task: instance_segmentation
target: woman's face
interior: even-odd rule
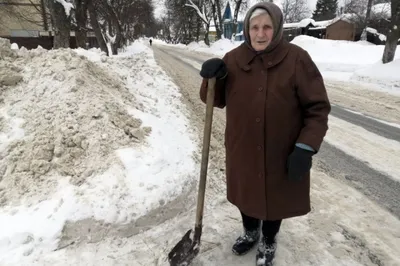
[[[250,37],[251,45],[255,51],[262,51],[266,49],[271,42],[272,40],[274,31],[272,22],[271,17],[267,14],[263,14],[258,16],[257,16],[250,20],[249,33]]]

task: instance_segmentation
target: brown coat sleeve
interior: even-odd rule
[[[299,136],[296,142],[306,144],[312,147],[316,151],[318,151],[322,143],[324,137],[328,129],[328,118],[331,108],[322,76],[317,67],[311,58],[307,51],[302,50],[297,59],[296,66],[296,78],[297,92],[303,112],[304,123]]]
[[[215,95],[214,102],[214,106],[220,108],[224,108],[226,104],[225,97],[225,88],[226,76],[224,79],[218,80],[216,82]],[[206,104],[207,92],[208,79],[203,79],[201,84],[200,91],[200,99]],[[223,56],[223,60],[227,66],[227,55]]]

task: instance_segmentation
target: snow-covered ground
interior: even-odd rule
[[[308,51],[320,70],[326,80],[354,82],[352,83],[366,85],[372,89],[378,90],[400,95],[400,46],[398,47],[394,61],[384,65],[381,61],[384,49],[384,45],[375,45],[364,41],[354,42],[319,39],[303,35],[299,35],[292,42]],[[236,42],[232,43],[230,40],[224,39],[214,43],[209,47],[202,42],[198,43],[191,43],[187,46],[181,45],[170,45],[155,39],[155,43],[172,46],[179,48],[222,56],[227,52],[241,44],[243,42]]]
[[[52,51],[19,49],[0,39],[0,159],[0,265],[160,265],[165,265],[165,255],[186,229],[192,228],[193,213],[176,217],[168,222],[128,239],[108,239],[79,247],[75,250],[58,250],[63,229],[67,222],[91,219],[111,224],[127,225],[175,199],[196,182],[199,170],[193,155],[199,142],[189,125],[190,116],[182,102],[178,88],[155,61],[151,49],[139,41],[128,47],[124,53],[107,58],[97,50],[60,50]],[[292,219],[284,223],[277,258],[279,265],[319,265],[371,265],[369,259],[378,261],[383,265],[400,265],[400,221],[356,191],[320,172],[314,171],[312,188],[313,212],[308,216]],[[383,48],[362,43],[335,42],[300,37],[294,41],[309,51],[326,77],[342,78],[345,72],[345,80],[359,81],[359,67],[374,74],[371,79],[362,81],[384,85],[384,90],[399,91],[399,75],[394,82],[378,71],[384,67],[400,73],[398,61],[382,66],[379,62]],[[399,168],[400,148],[398,142],[386,139],[338,119],[331,119],[327,140],[358,159],[395,178],[400,176]],[[206,207],[205,228],[204,244],[205,250],[200,259],[200,265],[252,265],[254,258],[246,257],[239,259],[230,254],[230,246],[240,229],[240,222],[234,208],[227,203],[222,194],[207,198],[213,202]],[[226,39],[207,49],[196,44],[181,48],[222,55],[235,46]]]

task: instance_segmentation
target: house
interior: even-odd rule
[[[323,21],[319,21],[317,22],[310,18],[306,18],[296,23],[284,23],[283,28],[283,37],[288,41],[292,41],[296,36],[301,35],[306,35],[321,39],[325,38],[326,30],[326,25],[328,25],[331,21],[332,20]]]
[[[17,43],[19,47],[23,46],[28,49],[34,49],[40,46],[46,49],[51,49],[53,45],[53,41],[50,35],[49,28],[51,27],[48,14],[45,7],[44,0],[13,0],[11,3],[0,0],[0,37],[9,39],[11,43]]]
[[[19,47],[23,46],[28,49],[34,49],[40,46],[46,49],[52,49],[53,45],[54,33],[52,30],[51,21],[48,10],[45,5],[45,0],[14,0],[10,3],[9,1],[0,0],[0,37],[9,39],[11,43],[16,43]],[[87,34],[88,47],[98,47],[97,41],[94,35],[93,31],[88,31]],[[76,40],[74,31],[70,31],[70,48],[77,48]]]
[[[15,0],[11,2],[0,0],[0,37],[39,37],[41,31],[47,31],[48,29],[47,17],[45,12],[41,12],[44,6],[44,0]]]
[[[223,28],[223,33],[225,38],[231,39],[233,34],[233,29],[234,25],[233,20],[233,10],[232,10],[230,1],[227,1],[227,3],[224,10],[222,18]],[[238,41],[243,41],[244,39],[243,33],[244,19],[244,14],[239,14],[238,17],[236,32],[235,40]]]
[[[356,37],[356,27],[355,23],[349,20],[344,17],[339,17],[341,18],[335,19],[327,26],[326,27],[326,33],[325,38],[327,39],[336,40],[340,40],[355,41]]]
[[[357,28],[355,21],[352,14],[343,14],[331,20],[321,21],[315,21],[309,18],[301,21],[297,23],[285,23],[283,27],[283,33],[285,38],[289,41],[293,40],[296,36],[301,35],[306,35],[322,39],[340,40],[355,41],[359,40],[361,33],[359,28]]]

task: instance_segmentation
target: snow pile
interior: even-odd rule
[[[212,43],[210,48],[214,51],[215,54],[223,56],[225,54],[225,50],[227,49],[231,50],[235,48],[241,44],[242,43],[241,41],[237,41],[233,42],[231,40],[227,39],[222,39],[222,40]]]
[[[197,52],[211,53],[222,57],[225,53],[235,48],[240,45],[243,41],[237,41],[233,42],[229,39],[222,39],[212,43],[208,46],[203,42],[205,41],[196,42],[192,42],[187,45],[181,44],[169,44],[161,40],[155,39],[154,42],[156,44],[169,46]]]
[[[12,63],[17,57],[16,52],[10,49],[10,44],[9,40],[0,38],[0,86],[4,86],[13,86],[19,83],[22,79],[21,73],[21,68],[20,68]],[[1,87],[0,88],[0,105],[1,103],[2,91]],[[1,125],[1,119],[0,121],[0,127]]]
[[[24,138],[18,141],[12,141],[0,151],[1,155],[0,167],[2,174],[2,185],[8,188],[2,196],[3,204],[9,201],[15,204],[21,196],[47,196],[37,190],[48,190],[54,185],[51,177],[60,175],[71,177],[71,182],[77,185],[81,184],[87,177],[102,173],[117,161],[112,152],[118,148],[142,142],[147,134],[151,132],[151,128],[142,128],[142,121],[133,117],[127,112],[126,105],[135,106],[135,100],[119,79],[109,75],[103,70],[89,61],[68,50],[47,52],[46,50],[39,49],[32,52],[20,52],[10,68],[23,69],[24,80],[19,86],[7,89],[3,94],[6,100],[1,108],[8,114],[2,118],[11,122],[18,118],[23,118]]]
[[[19,48],[18,44],[14,43],[11,44],[11,49],[14,50],[18,50]]]
[[[108,59],[94,50],[84,52],[65,49],[49,51],[42,49],[28,51],[24,49],[14,51],[10,49],[10,44],[0,38],[1,67],[0,77],[8,76],[12,73],[20,78],[19,82],[1,84],[0,103],[0,219],[2,223],[0,230],[0,264],[18,263],[21,256],[30,256],[32,260],[43,252],[57,249],[60,245],[82,241],[100,239],[114,226],[126,224],[129,230],[134,230],[134,222],[140,218],[146,224],[146,216],[151,210],[166,205],[188,188],[195,179],[193,155],[196,145],[186,127],[187,121],[183,109],[179,107],[181,95],[176,87],[157,66],[150,50],[138,44],[140,49],[129,48],[127,54]],[[141,49],[141,53],[134,53]]]
[[[197,50],[205,48],[209,48],[208,47],[205,43],[206,42],[202,41],[200,42],[192,42],[187,45],[187,49],[196,51]]]
[[[186,49],[194,51],[203,52],[209,52],[210,50],[211,49],[215,55],[223,56],[226,52],[226,50],[230,50],[236,47],[242,43],[238,41],[233,42],[229,39],[223,39],[216,42],[210,44],[210,48],[202,41],[198,43],[194,42],[190,43],[186,48]]]

